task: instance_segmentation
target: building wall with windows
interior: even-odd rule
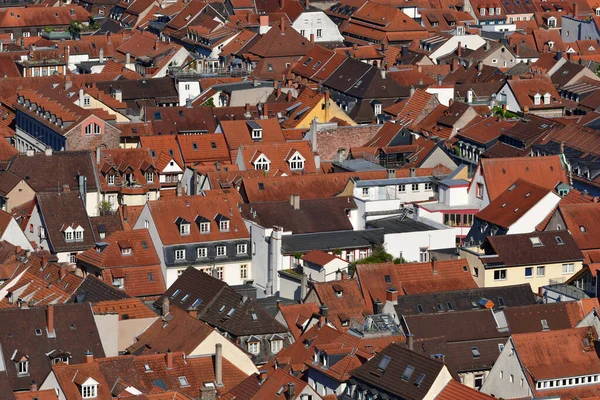
[[[509,339],[504,348],[486,379],[481,389],[482,392],[498,398],[530,398],[533,394],[522,368],[518,357],[515,353],[515,349],[511,339]]]
[[[460,253],[461,257],[467,259],[474,279],[479,287],[497,287],[515,285],[526,283],[530,284],[533,291],[536,292],[543,286],[549,285],[551,280],[562,282],[570,278],[582,268],[582,261],[573,261],[530,265],[516,266],[505,266],[494,268],[486,268],[481,261],[485,260],[485,256],[481,256],[461,248]]]
[[[455,248],[456,244],[456,235],[454,229],[446,227],[439,229],[432,227],[432,230],[414,232],[392,233],[384,235],[384,244],[386,251],[394,257],[401,257],[408,262],[425,262],[430,261],[429,251],[434,250]]]
[[[303,36],[308,39],[310,39],[313,33],[315,42],[342,42],[344,39],[335,23],[322,11],[305,11],[293,22],[292,27]]]

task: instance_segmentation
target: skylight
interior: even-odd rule
[[[555,239],[558,245],[563,245],[564,243],[564,242],[560,236],[556,236]]]
[[[415,367],[408,365],[405,369],[401,377],[402,380],[407,381],[409,380],[415,369]]]
[[[471,349],[472,355],[474,359],[479,359],[481,355],[479,350],[478,347],[472,347]]]
[[[231,317],[234,313],[236,311],[235,308],[231,308],[227,314],[228,317]]]
[[[547,331],[550,330],[549,326],[547,322],[548,321],[544,319],[540,321],[542,322],[541,323],[543,331]]]
[[[416,385],[414,386],[420,386],[422,383],[425,377],[425,374],[421,373],[416,380],[414,384]]]
[[[538,247],[543,246],[543,244],[540,238],[538,237],[531,237],[530,240],[532,244],[534,247]]]
[[[181,376],[179,377],[178,378],[181,387],[185,386],[188,386],[189,384],[187,378],[185,376]]]
[[[386,369],[391,359],[389,356],[385,355],[381,360],[377,368],[382,372],[384,372]]]

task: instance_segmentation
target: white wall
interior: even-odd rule
[[[223,357],[234,363],[240,370],[249,375],[254,373],[258,373],[258,370],[250,358],[246,353],[216,331],[214,331],[205,339],[200,344],[197,348],[190,352],[189,356],[194,356],[215,354],[216,343],[222,344]]]
[[[66,400],[66,398],[62,392],[62,391],[59,384],[53,371],[51,371],[44,381],[39,387],[39,390],[45,390],[54,389],[57,391],[59,400]]]
[[[472,50],[476,50],[477,49],[485,44],[485,40],[477,35],[462,35],[460,36],[453,36],[446,42],[429,55],[429,57],[435,65],[438,63],[436,58],[449,54],[457,49],[459,41],[462,47]]]
[[[304,33],[304,37],[310,40],[310,35],[314,33],[314,38],[315,42],[343,42],[343,36],[341,35],[337,26],[323,11],[305,11],[293,22],[292,26],[298,33]],[[321,29],[321,36],[317,37],[317,30]]]
[[[177,89],[179,94],[179,106],[185,106],[187,98],[193,99],[200,95],[201,92],[199,80],[193,81],[178,81],[177,85]]]
[[[419,261],[419,254],[420,248],[428,248],[432,250],[452,248],[456,247],[456,236],[453,229],[447,229],[444,226],[444,229],[416,232],[384,234],[384,244],[387,252],[395,258],[401,256],[408,262]]]
[[[522,110],[517,100],[512,91],[509,87],[509,83],[507,82],[502,87],[497,94],[496,100],[503,103],[506,102],[507,110],[513,112],[521,112]]]
[[[94,319],[98,330],[104,352],[106,357],[111,357],[118,356],[119,346],[119,314],[104,314],[102,315],[94,315]]]
[[[166,76],[168,69],[171,65],[176,66],[182,66],[190,55],[190,53],[182,46],[171,59],[172,60],[168,63],[159,71],[152,78],[157,78]]]
[[[485,180],[481,172],[481,168],[478,167],[472,179],[471,184],[469,188],[468,198],[469,198],[468,202],[480,210],[486,207],[490,202],[489,196],[487,190],[487,185],[485,184]],[[483,184],[483,195],[481,199],[477,198],[477,183]]]
[[[427,88],[425,92],[436,95],[438,100],[441,104],[445,106],[449,106],[450,100],[454,100],[454,86],[448,87],[444,87],[432,86]]]
[[[509,339],[489,374],[482,387],[481,392],[492,395],[498,398],[512,399],[517,398],[528,398],[533,395],[522,369],[511,339]],[[510,383],[510,375],[514,375],[513,383]],[[521,380],[523,380],[523,386],[521,386]]]
[[[540,223],[553,211],[562,198],[550,191],[546,196],[532,207],[516,222],[510,226],[507,234],[529,233],[535,231],[536,227]]]
[[[15,220],[11,218],[11,219],[7,227],[3,233],[0,240],[4,240],[10,243],[15,246],[21,246],[25,250],[34,250],[30,243],[28,239]],[[35,234],[35,227],[34,232]],[[29,227],[26,228],[29,229]]]

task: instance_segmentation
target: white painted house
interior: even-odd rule
[[[301,13],[292,24],[292,27],[303,36],[309,39],[314,35],[314,42],[342,42],[344,38],[341,34],[336,24],[321,10],[308,10]]]
[[[464,49],[475,50],[485,45],[486,41],[481,36],[477,35],[459,35],[451,37],[443,44],[430,54],[429,57],[435,65],[438,63],[438,58],[449,54],[457,50],[459,45]]]

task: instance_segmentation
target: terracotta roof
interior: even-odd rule
[[[242,162],[245,169],[256,169],[254,163],[261,157],[266,157],[270,162],[268,171],[265,171],[265,176],[276,176],[284,174],[288,175],[297,174],[310,174],[317,173],[315,161],[310,142],[306,141],[282,143],[270,143],[264,144],[260,143],[256,143],[248,145],[241,145],[238,151],[232,152],[232,161]],[[297,153],[305,160],[303,170],[291,170],[291,160],[296,154]]]
[[[180,149],[175,135],[155,135],[153,136],[144,136],[140,137],[141,147],[150,149],[152,156],[156,161],[156,166],[161,172],[166,167],[166,163],[170,162],[172,158],[182,169],[184,165]],[[167,160],[161,163],[160,158],[164,155]]]
[[[221,121],[220,124],[228,146],[230,150],[237,150],[242,145],[250,145],[254,143],[251,136],[252,132],[246,120],[235,120],[233,121]],[[281,128],[277,119],[267,119],[263,120],[254,120],[262,129],[262,137],[259,143],[284,143],[285,141]]]
[[[472,289],[477,287],[469,271],[467,263],[463,260],[451,260],[447,261],[437,261],[433,263],[419,263],[397,264],[390,263],[372,264],[358,264],[356,270],[364,298],[373,301],[378,298],[382,300],[386,298],[386,292],[388,288],[395,288],[401,294],[412,294],[431,293],[451,290]]]
[[[212,241],[245,238],[249,238],[249,233],[243,221],[237,205],[240,199],[237,195],[221,193],[214,196],[194,196],[178,197],[147,203],[162,243],[168,245],[188,243],[196,243]],[[210,233],[200,233],[199,225],[195,222],[197,217],[205,217],[210,224]],[[190,235],[181,235],[179,225],[175,222],[181,217],[190,223]],[[226,216],[229,220],[229,231],[219,231],[219,222],[215,219],[217,215]]]
[[[57,393],[55,389],[49,389],[45,390],[40,390],[33,392],[22,392],[14,393],[16,400],[58,400],[59,398]]]
[[[146,318],[153,318],[158,316],[154,312],[139,299],[135,298],[126,298],[128,299],[102,301],[95,303],[92,307],[95,315],[110,314],[119,314],[119,320],[137,319]]]
[[[560,182],[569,182],[568,177],[559,156],[509,158],[481,159],[479,168],[482,172],[486,182],[486,188],[491,202],[513,184],[519,178],[528,182],[533,182],[537,185],[544,188],[553,189]]]
[[[477,117],[463,128],[458,131],[457,136],[479,144],[486,145],[496,140],[504,133],[516,124],[517,124],[517,121],[501,119],[494,117],[489,117],[485,118]]]
[[[138,267],[128,267],[105,269],[102,272],[103,281],[111,283],[117,278],[122,279],[123,285],[123,290],[129,295],[137,297],[155,297],[163,293],[166,288],[161,265],[157,265]]]
[[[535,79],[515,79],[507,81],[507,83],[514,94],[521,108],[526,106],[530,109],[538,109],[564,107],[560,96],[550,80],[544,79]],[[534,100],[534,96],[539,93],[542,96],[540,105],[535,105]],[[550,93],[550,104],[546,105],[543,97],[546,93]]]
[[[214,330],[206,323],[191,316],[186,312],[176,307],[172,307],[166,317],[159,318],[142,333],[134,344],[128,348],[128,352],[138,355],[142,354],[163,353],[169,350],[174,351],[181,351],[186,354],[189,354],[197,348]]]
[[[303,261],[307,262],[321,266],[325,266],[325,265],[338,258],[331,254],[324,252],[320,250],[313,250],[303,255],[301,258]]]
[[[282,17],[280,22],[274,26],[265,34],[247,51],[262,58],[273,57],[298,56],[303,56],[315,45],[301,35],[295,30],[285,24]],[[281,28],[281,24],[284,24],[284,29]]]
[[[184,161],[186,164],[190,163],[224,161],[229,161],[230,157],[226,141],[223,134],[203,134],[201,135],[177,135],[177,139]]]
[[[312,286],[318,297],[320,303],[327,306],[330,313],[328,318],[333,319],[333,316],[339,313],[350,313],[354,310],[358,311],[360,316],[361,312],[368,313],[372,311],[372,303],[367,304],[361,294],[359,285],[357,280],[353,279],[345,279],[340,281],[318,282],[313,282]],[[341,298],[337,293],[341,292]],[[362,322],[362,317],[359,322]]]
[[[338,125],[338,127],[329,129],[318,130],[316,134],[317,136],[317,149],[322,161],[329,160],[335,160],[340,149],[346,149],[363,146],[363,144],[371,140],[382,127],[378,125],[360,125],[348,127],[342,127]]]
[[[278,308],[285,321],[286,325],[296,340],[297,341],[303,333],[306,326],[304,324],[314,315],[319,313],[319,306],[313,302],[308,303],[285,305],[278,304]]]
[[[600,373],[600,364],[594,350],[586,351],[583,340],[589,337],[589,330],[592,329],[594,336],[598,335],[593,328],[583,328],[552,330],[542,332],[518,334],[512,335],[512,340],[521,363],[528,373],[529,377],[538,380],[594,374]]]
[[[552,191],[551,189],[546,189],[525,181],[518,179],[505,191],[497,197],[485,208],[475,215],[480,219],[504,228],[508,228],[521,218]]]
[[[572,235],[580,249],[585,250],[600,249],[600,225],[590,222],[600,218],[600,203],[590,203],[588,204],[573,204],[559,205],[559,211],[565,223],[565,227]]]
[[[491,400],[495,398],[473,389],[460,383],[456,381],[451,379],[438,395],[435,398],[435,400],[461,400],[465,399],[476,400]]]
[[[288,384],[293,383],[297,394],[301,393],[308,384],[308,383],[301,380],[279,369],[269,370],[265,381],[261,381],[258,374],[253,374],[222,396],[224,400],[244,399],[251,400],[257,400],[266,398],[273,399],[287,399]]]
[[[86,22],[91,15],[81,6],[72,4],[67,7],[58,8],[52,7],[13,7],[9,10],[4,10],[0,15],[0,26],[8,28],[39,27],[46,26],[68,26],[71,21],[81,21]]]

